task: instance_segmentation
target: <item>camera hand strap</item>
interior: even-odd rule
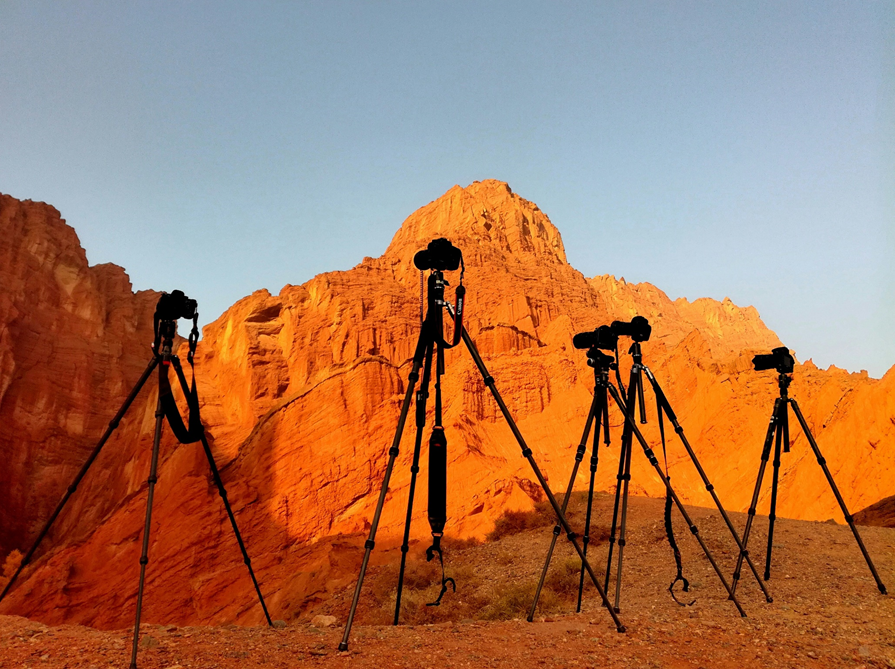
[[[667,482],[664,515],[665,529],[669,544],[673,552],[677,571],[676,576],[669,586],[668,590],[675,602],[682,606],[690,606],[695,603],[695,599],[689,603],[680,601],[674,592],[674,587],[678,581],[682,582],[682,592],[689,592],[689,582],[682,574],[682,556],[674,536],[672,520],[672,500],[666,446],[663,417],[664,408],[660,397],[657,393],[657,410],[661,440],[665,465]]]
[[[464,263],[462,253],[460,255],[460,275],[459,284],[455,292],[455,307],[452,309],[449,302],[445,301],[446,307],[449,313],[453,317],[454,323],[454,328],[452,341],[450,344],[445,341],[442,334],[439,334],[440,340],[439,345],[445,349],[449,349],[458,345],[462,337],[463,325],[463,317],[466,287],[462,284],[465,272],[465,265]]]
[[[160,377],[160,399],[164,413],[173,433],[180,443],[193,443],[200,440],[203,429],[201,422],[194,364],[194,355],[198,340],[199,333],[197,324],[198,314],[193,317],[193,326],[188,339],[189,349],[187,359],[191,369],[191,387],[186,386],[185,378],[180,377],[182,390],[187,402],[189,413],[188,421],[189,427],[185,425],[175,401],[168,377],[168,363],[163,363],[164,369]]]

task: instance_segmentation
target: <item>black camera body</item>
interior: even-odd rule
[[[649,340],[651,333],[651,326],[646,318],[641,316],[636,316],[629,322],[617,321],[613,321],[610,326],[613,332],[618,336],[626,336],[630,337],[636,342],[644,342]]]
[[[459,268],[463,254],[458,247],[453,246],[447,238],[439,238],[430,242],[426,248],[416,253],[414,257],[414,265],[421,270],[453,271]]]
[[[793,372],[795,360],[786,346],[782,347],[774,348],[770,354],[762,354],[754,356],[752,362],[756,371],[763,371],[771,369],[775,369],[782,374],[788,374]]]
[[[156,306],[156,316],[159,320],[166,321],[173,321],[181,318],[188,319],[194,319],[197,315],[197,301],[189,298],[180,290],[175,290],[170,293],[163,292]]]
[[[573,338],[573,345],[578,349],[588,349],[595,348],[613,351],[617,348],[618,336],[612,329],[611,326],[603,325],[594,330],[577,334]]]

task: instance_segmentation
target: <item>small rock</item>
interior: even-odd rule
[[[155,648],[159,646],[159,641],[154,637],[147,635],[141,639],[141,645],[146,648]]]
[[[287,627],[287,623],[283,620],[275,620],[271,623],[273,627],[279,629],[283,629]]]
[[[336,616],[321,615],[317,615],[311,620],[311,625],[318,628],[327,628],[336,625],[337,621]]]
[[[858,654],[862,657],[870,657],[871,653],[870,649],[867,645],[863,645],[858,647]]]

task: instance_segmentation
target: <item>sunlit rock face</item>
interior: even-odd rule
[[[543,212],[501,182],[491,180],[453,189],[408,217],[381,258],[366,258],[350,271],[320,274],[301,286],[287,286],[276,296],[263,289],[239,301],[204,330],[196,359],[203,417],[250,553],[275,617],[292,618],[353,581],[363,539],[338,537],[369,529],[406,385],[420,324],[420,276],[411,258],[433,238],[445,236],[465,253],[466,325],[553,490],[566,486],[591,400],[593,372],[570,342],[574,333],[642,314],[654,327],[643,357],[665,390],[692,444],[728,510],[747,509],[777,388],[775,372],[753,372],[751,356],[781,344],[752,308],[706,299],[673,301],[652,284],[631,284],[611,276],[585,277],[567,263],[561,235]],[[132,294],[123,271],[88,267],[74,234],[49,207],[5,199],[3,212],[36,211],[60,230],[16,223],[25,213],[3,213],[3,254],[27,259],[2,265],[0,376],[3,453],[18,464],[4,480],[3,550],[24,546],[62,493],[146,361],[153,295]],[[122,431],[129,438],[110,442],[41,555],[0,609],[50,622],[79,622],[106,627],[126,626],[133,615],[155,396],[147,391]],[[176,444],[165,438],[154,512],[144,621],[259,623],[262,615],[199,446]],[[449,445],[449,535],[482,537],[503,510],[529,508],[543,494],[465,348],[447,351],[444,421]],[[800,404],[852,511],[895,493],[891,466],[895,439],[895,371],[878,380],[840,370],[817,370],[810,361],[797,366],[790,391]],[[842,516],[793,417],[793,450],[783,458],[777,515],[823,520]],[[380,524],[379,542],[395,541],[404,525],[415,429],[411,412]],[[709,506],[711,499],[672,431],[668,430],[671,479],[685,502]],[[67,293],[52,262],[32,260],[29,249],[66,240],[70,256],[85,288]],[[612,447],[601,447],[597,488],[610,491],[615,485],[621,417],[612,409]],[[633,459],[632,493],[663,496],[660,480],[638,448]],[[46,342],[56,342],[58,368],[47,368],[28,339],[37,326],[12,328],[25,319],[42,327]],[[426,536],[426,431],[414,515],[413,536]],[[654,401],[649,391],[646,436],[660,452]],[[76,373],[84,356],[94,361],[91,373],[75,385]],[[52,298],[23,300],[29,280]],[[460,272],[448,272],[451,298]],[[762,494],[759,512],[767,512],[770,492]],[[623,354],[622,372],[626,379],[630,360]]]

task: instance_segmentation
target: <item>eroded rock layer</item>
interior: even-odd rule
[[[420,276],[411,263],[414,252],[442,235],[464,250],[469,330],[554,491],[564,489],[591,400],[593,373],[571,342],[573,333],[639,314],[651,319],[655,335],[644,346],[645,359],[666,391],[689,438],[728,509],[747,509],[777,388],[774,372],[754,373],[750,356],[781,344],[753,308],[705,299],[672,301],[656,287],[603,276],[588,279],[567,263],[560,234],[543,212],[496,180],[453,189],[407,218],[381,258],[366,258],[353,270],[323,274],[273,295],[264,289],[244,298],[206,328],[196,357],[203,416],[245,539],[274,616],[290,619],[353,581],[363,540],[338,537],[367,530],[376,503],[418,333]],[[43,404],[30,423],[19,421],[28,438],[17,443],[10,432],[1,432],[3,452],[22,461],[4,492],[8,519],[16,529],[1,536],[5,550],[23,546],[37,519],[45,516],[86,453],[81,445],[96,437],[144,363],[136,340],[145,336],[153,296],[132,295],[122,272],[118,328],[113,330],[97,289],[66,292],[58,272],[30,257],[26,225],[4,213],[16,253],[34,265],[35,281],[51,286],[52,300],[30,302],[33,322],[55,322],[74,311],[95,329],[73,334],[68,320],[46,329],[48,339],[70,335],[76,353],[100,330],[117,333],[101,339],[103,362],[76,393],[64,394],[39,378],[62,379],[61,373],[33,372],[38,359],[22,357],[35,348],[21,327],[0,340],[2,416],[22,416],[30,387],[39,388]],[[0,610],[27,614],[49,622],[77,622],[110,627],[127,625],[133,613],[153,406],[150,394],[128,428],[135,444],[112,450],[89,488],[63,519],[63,529]],[[144,620],[160,622],[259,622],[261,613],[198,445],[175,445],[167,439],[156,497]],[[542,496],[537,482],[463,346],[448,352],[444,384],[446,433],[449,443],[449,535],[482,537],[503,510],[528,508]],[[895,371],[878,380],[834,369],[818,370],[810,361],[797,367],[792,389],[853,511],[895,493],[891,464],[895,441]],[[835,501],[793,417],[793,448],[783,459],[778,515],[807,519],[841,519]],[[409,419],[379,529],[380,542],[394,541],[404,524],[415,426]],[[712,502],[673,433],[669,431],[669,470],[684,501],[707,506]],[[613,408],[613,446],[601,447],[597,488],[610,491],[615,483],[621,418]],[[659,478],[638,448],[633,459],[633,494],[663,495]],[[427,535],[425,447],[414,513],[414,537]],[[75,269],[61,275],[90,277],[109,270],[88,267],[72,230],[66,228]],[[93,407],[74,436],[58,427],[72,407],[85,405]],[[3,212],[32,209],[61,225],[53,209],[5,199]],[[659,447],[655,408],[649,392],[647,437]],[[41,502],[24,523],[16,520],[31,497]],[[763,493],[758,511],[767,513],[769,494]],[[87,514],[88,495],[97,509]]]

